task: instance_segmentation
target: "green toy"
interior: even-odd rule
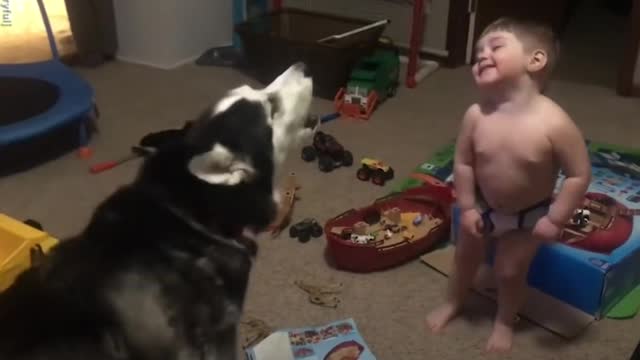
[[[350,75],[346,88],[342,88],[338,93],[335,100],[336,110],[343,115],[357,118],[368,119],[377,105],[383,102],[388,98],[394,96],[399,85],[399,70],[400,66],[399,53],[397,48],[389,46],[381,46],[375,50],[372,54],[363,58],[355,64]]]
[[[617,304],[607,313],[607,318],[614,319],[628,319],[632,318],[637,314],[640,309],[640,285],[628,294]]]

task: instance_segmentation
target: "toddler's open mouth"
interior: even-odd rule
[[[494,66],[496,65],[492,64],[484,63],[486,64],[481,64],[478,69],[478,74],[481,75],[482,75],[485,70],[488,69],[496,67]]]

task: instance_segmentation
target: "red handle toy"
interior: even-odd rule
[[[133,153],[122,158],[118,160],[112,161],[108,161],[92,165],[89,170],[91,174],[97,174],[115,167],[126,162],[137,158],[149,154],[151,151],[142,147],[135,146],[131,149]]]

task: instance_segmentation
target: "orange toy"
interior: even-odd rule
[[[294,204],[297,199],[297,191],[300,187],[296,181],[296,176],[294,172],[291,172],[287,178],[287,182],[284,188],[282,202],[275,221],[270,225],[269,230],[273,236],[277,235],[289,224],[293,210]]]

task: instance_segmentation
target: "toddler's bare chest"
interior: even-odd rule
[[[551,146],[544,128],[538,124],[533,124],[528,121],[506,121],[499,119],[495,121],[488,120],[479,123],[474,132],[473,137],[474,150],[477,160],[484,162],[502,162],[506,161],[515,165],[521,164],[524,165],[529,164],[533,165],[540,164],[545,164],[551,161]]]

